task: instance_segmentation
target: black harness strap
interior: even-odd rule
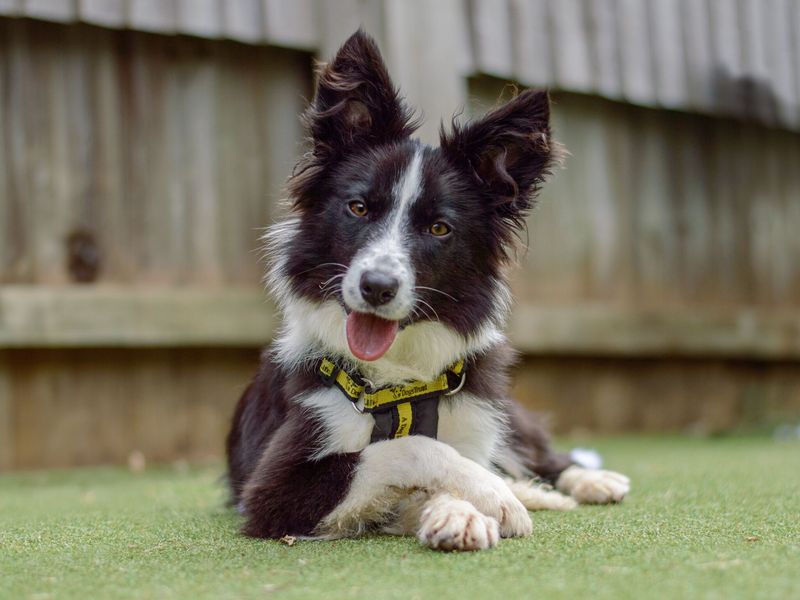
[[[358,412],[371,414],[375,420],[370,443],[412,435],[423,435],[436,439],[438,431],[438,406],[441,398],[459,391],[464,385],[466,374],[464,361],[459,361],[450,367],[440,376],[429,382],[414,381],[396,386],[388,386],[378,389],[372,389],[368,381],[359,374],[346,371],[330,359],[324,358],[320,361],[318,370],[326,386],[336,386],[353,405]]]

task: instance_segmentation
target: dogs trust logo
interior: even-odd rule
[[[429,387],[424,384],[419,384],[415,386],[399,386],[388,388],[394,400],[402,400],[414,396],[423,394],[429,391]]]

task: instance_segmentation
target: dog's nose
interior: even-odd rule
[[[360,280],[360,290],[363,298],[366,302],[375,307],[387,304],[395,297],[399,286],[399,281],[393,276],[375,270],[371,270],[363,273]]]

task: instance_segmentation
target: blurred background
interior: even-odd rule
[[[530,223],[529,246],[514,277],[517,305],[508,331],[523,355],[514,392],[527,406],[549,413],[559,433],[684,432],[707,435],[744,431],[793,432],[800,422],[800,1],[781,0],[0,0],[0,469],[55,467],[129,461],[211,460],[220,458],[230,414],[277,322],[262,288],[258,252],[261,229],[278,218],[282,186],[304,144],[298,116],[312,93],[314,58],[326,59],[360,24],[378,39],[396,82],[427,118],[419,136],[434,143],[439,124],[462,106],[467,115],[479,114],[509,94],[509,82],[553,90],[555,135],[572,154],[545,191]]]

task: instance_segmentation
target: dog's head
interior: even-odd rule
[[[271,280],[283,307],[301,301],[309,319],[311,310],[327,316],[318,318],[320,329],[338,327],[350,353],[361,361],[373,361],[386,354],[401,330],[403,336],[436,324],[442,334],[468,341],[485,328],[501,326],[508,308],[508,294],[503,273],[510,249],[538,190],[554,159],[549,127],[549,103],[546,91],[526,91],[477,121],[442,130],[439,148],[428,147],[410,138],[417,125],[392,83],[376,46],[370,37],[359,30],[342,47],[332,62],[320,68],[315,98],[305,116],[312,147],[297,166],[288,186],[293,217],[275,228],[271,241],[275,258]]]

